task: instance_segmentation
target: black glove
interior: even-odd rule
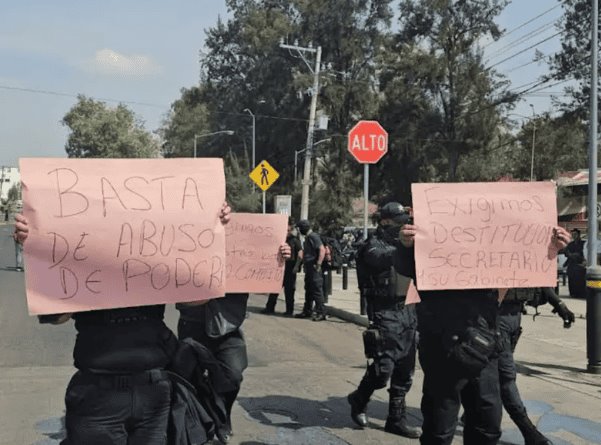
[[[565,303],[561,302],[552,310],[553,313],[557,313],[564,321],[564,328],[570,328],[571,324],[575,322],[575,317],[574,313],[569,310]]]

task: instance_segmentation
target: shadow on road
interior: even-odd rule
[[[350,407],[345,397],[330,397],[326,400],[321,401],[304,399],[298,397],[273,395],[260,397],[240,397],[237,402],[244,408],[250,418],[264,425],[296,430],[307,427],[324,427],[333,429],[354,428],[355,425],[350,417]],[[374,419],[379,419],[383,423],[388,415],[388,404],[378,400],[372,400],[368,406],[368,416],[372,421],[370,427],[374,429],[384,429],[380,425],[372,423]],[[412,424],[421,425],[421,414],[418,408],[408,407],[408,412]]]

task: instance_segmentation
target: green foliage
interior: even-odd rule
[[[121,104],[114,108],[110,108],[103,102],[94,100],[80,95],[77,102],[63,118],[62,123],[69,128],[70,132],[65,148],[69,157],[84,158],[139,158],[156,157],[158,153],[158,144],[137,119],[133,112]]]
[[[224,165],[226,181],[226,200],[235,212],[247,212],[254,213],[260,211],[261,205],[261,190],[257,189],[253,192],[252,181],[247,174],[251,170],[248,158],[243,158],[242,163],[235,154],[228,153],[224,160]]]
[[[590,80],[591,28],[592,6],[590,0],[562,0],[562,6],[564,13],[561,18],[559,28],[561,32],[561,50],[552,56],[549,61],[551,66],[551,74],[548,78],[556,80],[575,80],[577,85],[566,88],[567,93],[571,96],[571,101],[561,104],[564,111],[575,113],[582,118],[586,116],[590,97]]]
[[[484,67],[478,42],[485,37],[499,38],[500,31],[494,20],[508,2],[501,0],[489,0],[476,2],[432,0],[402,0],[400,4],[399,32],[390,42],[391,53],[384,61],[381,77],[381,83],[386,97],[382,106],[382,113],[391,132],[391,156],[401,167],[401,176],[398,171],[380,171],[383,184],[392,194],[400,194],[401,201],[407,198],[409,184],[417,180],[435,181],[440,180],[452,181],[461,180],[462,163],[476,154],[496,144],[500,112],[516,98],[506,91],[506,83]]]
[[[181,91],[181,97],[172,104],[169,114],[163,123],[162,127],[159,131],[164,142],[161,148],[162,153],[164,157],[193,157],[194,139],[194,135],[206,134],[212,131],[210,127],[211,123],[207,108],[203,100],[203,93],[201,89],[197,87],[192,87],[188,89],[184,88]],[[199,139],[197,142],[197,156],[207,156],[206,143],[206,139]]]
[[[534,180],[544,180],[555,179],[560,172],[573,171],[587,167],[587,129],[585,123],[570,115],[553,118],[548,115],[544,115],[536,119],[530,121],[522,127],[518,135],[518,144],[513,154],[514,176],[526,180],[530,178],[531,159],[534,132]]]
[[[377,117],[378,101],[376,56],[382,51],[385,31],[391,19],[390,0],[335,0],[328,2],[297,0],[229,0],[227,4],[232,16],[227,22],[220,21],[208,31],[202,60],[201,87],[182,91],[182,97],[175,102],[163,129],[165,154],[176,156],[186,152],[177,146],[191,147],[192,126],[197,124],[208,131],[222,129],[235,130],[237,137],[222,139],[207,149],[212,155],[246,157],[252,144],[252,119],[246,108],[256,115],[256,160],[267,159],[280,173],[280,179],[269,191],[270,196],[277,193],[293,195],[296,209],[300,183],[294,184],[294,152],[305,147],[311,94],[319,93],[318,106],[330,119],[328,134],[315,133],[315,141],[337,135],[345,135],[358,119]],[[337,142],[328,145],[329,152],[318,151],[318,160],[327,155],[331,165],[325,169],[315,162],[311,194],[311,219],[342,223],[351,217],[350,198],[360,193],[360,182],[356,179],[362,168],[347,154],[345,140],[339,137]],[[310,43],[322,45],[322,61],[325,69],[320,75],[320,90],[312,93],[313,74],[297,53],[279,48],[281,37],[291,43],[298,38],[302,47]],[[322,196],[343,197],[338,211],[318,205]],[[306,53],[307,65],[314,68],[314,56]],[[325,176],[337,178],[326,185],[321,181]],[[246,181],[249,170],[241,175]],[[236,171],[233,167],[226,174]]]

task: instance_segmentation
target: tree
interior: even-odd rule
[[[544,180],[555,179],[561,172],[578,170],[587,167],[587,131],[586,124],[576,117],[571,115],[565,115],[553,118],[548,113],[535,119],[531,120],[523,126],[517,136],[518,143],[513,153],[514,177],[521,179],[529,180],[532,157],[532,152],[534,148],[534,180]],[[534,144],[533,148],[533,130],[535,130]]]
[[[241,162],[235,154],[229,153],[225,158],[224,164],[226,181],[226,198],[231,207],[237,212],[257,212],[261,205],[258,193],[253,193],[252,184],[248,176],[248,171],[250,171],[250,163],[247,157]]]
[[[562,0],[562,6],[564,13],[560,20],[559,28],[561,32],[561,50],[549,58],[552,73],[543,80],[557,80],[559,84],[567,80],[576,80],[576,86],[568,86],[565,91],[570,95],[571,100],[561,104],[564,111],[574,113],[583,118],[587,116],[587,109],[590,98],[590,83],[591,79],[590,66],[591,44],[591,28],[592,6],[590,0]]]
[[[487,36],[497,39],[502,33],[494,20],[506,5],[506,0],[467,1],[463,0],[401,0],[399,8],[399,31],[389,44],[390,54],[384,61],[381,76],[381,85],[385,92],[382,115],[387,117],[386,128],[390,128],[391,156],[397,166],[397,172],[378,167],[384,192],[401,194],[401,199],[407,200],[409,184],[417,180],[461,180],[464,162],[471,162],[474,155],[497,144],[501,112],[517,98],[507,91],[507,84],[493,71],[486,69],[483,63],[479,42]]]
[[[330,134],[316,134],[316,140],[344,134],[361,118],[373,118],[377,112],[378,93],[375,57],[383,48],[382,42],[391,17],[390,0],[339,0],[327,2],[299,0],[227,0],[231,18],[226,22],[220,21],[207,32],[202,63],[200,94],[189,95],[192,100],[188,103],[186,89],[181,96],[187,107],[173,106],[170,122],[194,122],[191,111],[202,105],[207,111],[207,129],[234,129],[238,137],[230,139],[227,144],[214,145],[213,155],[226,156],[230,151],[240,159],[248,155],[248,148],[251,144],[251,120],[246,107],[256,115],[256,158],[269,160],[282,175],[272,190],[297,196],[293,181],[294,152],[305,147],[311,94],[319,94],[319,109],[330,117]],[[327,176],[328,185],[319,195],[338,199],[341,207],[348,216],[351,211],[351,198],[361,190],[356,177],[361,168],[347,155],[345,139],[334,138],[328,148],[329,171],[319,167],[314,168],[313,187],[322,187],[319,177]],[[311,43],[322,45],[324,70],[320,77],[320,92],[311,91],[313,74],[297,54],[283,50],[279,45],[281,37],[292,43],[297,38],[303,47]],[[173,146],[178,138],[189,141],[190,133],[184,125],[172,125],[173,133],[164,132],[167,147]],[[310,212],[312,219],[319,218],[320,208],[312,198]],[[306,64],[313,67],[313,59],[309,57]],[[340,215],[336,217],[340,224],[346,217]],[[186,113],[188,117],[176,118]]]
[[[65,149],[69,157],[86,158],[136,158],[157,157],[159,152],[157,141],[144,129],[142,124],[126,106],[121,104],[114,108],[110,108],[103,102],[80,95],[77,102],[63,118],[62,124],[68,127],[70,131]]]
[[[211,118],[204,102],[202,90],[198,87],[192,87],[188,89],[184,88],[181,91],[181,97],[172,104],[170,111],[159,131],[164,141],[161,150],[164,157],[193,157],[194,139],[195,135],[207,133],[211,132]],[[206,141],[198,142],[202,144],[203,150],[198,152],[205,156],[211,153],[204,149]]]

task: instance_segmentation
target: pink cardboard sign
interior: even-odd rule
[[[199,300],[220,296],[225,292],[225,231],[219,219],[220,209],[225,199],[225,181],[222,159],[20,159],[20,165],[23,188],[24,213],[30,223],[30,234],[24,246],[26,265],[26,289],[30,314],[49,314]]]
[[[279,256],[279,246],[286,241],[288,218],[285,214],[267,214],[233,213],[229,222],[225,227],[226,233],[226,288],[228,293],[279,293],[283,285],[284,263]]]
[[[412,192],[415,223],[418,228],[415,244],[415,255],[418,290],[533,287],[555,287],[557,278],[556,251],[552,244],[553,229],[557,226],[556,194],[554,184],[550,182],[500,182],[490,183],[412,184]]]
[[[409,286],[406,297],[405,304],[406,305],[416,304],[421,302],[421,298],[420,297],[417,289],[413,281],[414,280],[411,280]]]

